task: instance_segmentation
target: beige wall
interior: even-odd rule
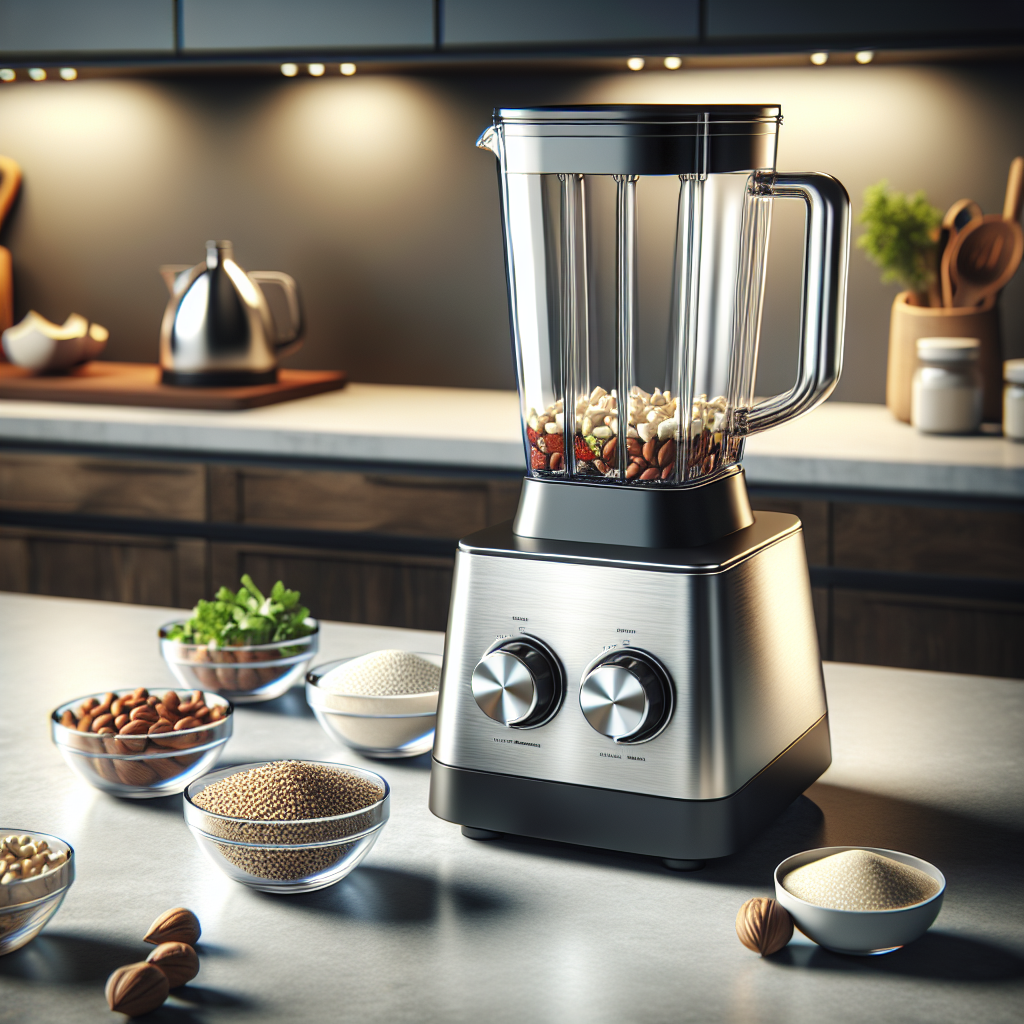
[[[34,308],[56,321],[77,310],[112,329],[108,358],[153,361],[165,293],[155,268],[162,262],[197,262],[209,237],[231,238],[243,267],[287,270],[300,281],[308,315],[307,343],[287,365],[346,368],[355,380],[512,387],[494,160],[472,146],[495,104],[571,102],[781,102],[784,113],[779,168],[829,170],[847,185],[859,212],[864,186],[884,177],[901,190],[922,187],[940,208],[965,195],[975,198],[988,212],[1000,210],[1008,161],[1024,148],[1024,65],[879,66],[622,74],[597,77],[357,76],[351,79],[88,80],[0,85],[0,148],[25,168],[24,192],[0,238],[14,253],[18,311]],[[803,213],[793,204],[778,204],[776,212],[758,392],[782,390],[793,376]],[[870,403],[883,400],[888,309],[896,288],[879,284],[877,272],[856,249],[851,258],[846,369],[836,397]],[[1024,355],[1024,283],[1019,275],[1003,297],[1005,354]]]

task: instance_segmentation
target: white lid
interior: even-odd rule
[[[977,359],[980,351],[980,340],[976,338],[956,338],[931,337],[917,339],[917,354],[919,359],[930,362],[959,362]]]
[[[1024,384],[1024,358],[1018,358],[1005,361],[1003,365],[1005,381],[1017,384]]]

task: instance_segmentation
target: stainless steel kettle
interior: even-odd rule
[[[170,265],[159,268],[171,294],[161,326],[160,357],[163,384],[182,386],[228,386],[276,383],[278,358],[298,348],[303,326],[297,283],[287,274],[275,271],[245,272],[234,260],[231,241],[208,241],[206,261],[194,266]],[[270,285],[282,289],[288,324],[279,328],[263,290]]]

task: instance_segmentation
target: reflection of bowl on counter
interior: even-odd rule
[[[20,846],[26,842],[31,844],[34,856],[23,858],[30,861],[49,858],[52,862],[40,873],[21,878],[8,878],[8,871],[0,875],[0,890],[0,956],[22,947],[32,940],[58,911],[75,877],[74,852],[71,846],[63,840],[49,834],[0,827],[0,846],[9,853],[9,839]],[[46,853],[37,854],[36,850],[45,843]]]
[[[789,913],[798,928],[811,939],[832,952],[859,955],[872,955],[891,952],[921,937],[935,920],[941,907],[945,890],[945,879],[941,872],[928,862],[910,855],[884,849],[840,846],[809,850],[790,857],[778,864],[774,875],[777,900]],[[882,910],[846,910],[816,905],[796,896],[785,888],[782,880],[796,869],[847,851],[864,851],[923,872],[937,883],[939,889],[928,898],[912,905]]]
[[[245,764],[213,772],[192,783],[185,792],[185,820],[203,854],[230,878],[259,891],[288,894],[312,891],[335,884],[357,867],[375,843],[389,817],[390,790],[386,780],[372,772],[352,766],[324,762],[296,761]],[[207,809],[203,791],[242,773],[247,774],[245,794],[237,803],[261,799],[260,790],[271,771],[281,781],[271,799],[290,790],[300,800],[309,796],[311,785],[300,778],[284,778],[281,772],[300,775],[304,772],[335,773],[369,795],[370,802],[351,811],[319,817],[286,818],[242,817]]]
[[[219,719],[190,726],[189,721],[180,721],[186,728],[148,731],[126,734],[109,729],[101,734],[66,724],[86,701],[104,702],[106,694],[96,694],[60,705],[51,716],[51,735],[66,763],[77,775],[97,788],[119,797],[152,798],[181,793],[189,783],[212,767],[232,732],[233,720],[231,703],[216,694],[203,693],[203,701],[209,709],[221,708]],[[168,691],[175,693],[183,704],[196,698],[195,691]],[[132,697],[136,691],[116,691],[113,696],[123,700]]]
[[[320,724],[332,739],[370,757],[387,758],[414,757],[429,751],[433,745],[438,697],[438,689],[418,693],[372,694],[344,692],[346,673],[372,655],[327,662],[308,672],[306,684],[306,699]],[[401,652],[422,660],[440,675],[441,655],[419,652]],[[382,654],[399,652],[376,652]]]
[[[208,644],[191,644],[167,638],[168,631],[188,620],[177,620],[162,627],[159,632],[161,652],[167,665],[182,685],[215,692],[230,697],[233,703],[250,703],[269,700],[280,696],[301,678],[318,649],[319,629],[316,619],[308,618],[304,621],[315,630],[307,636],[268,644],[219,648]]]
[[[90,324],[86,318],[74,313],[69,316],[63,325],[54,324],[34,311],[30,311],[21,322],[3,332],[2,343],[5,355],[11,362],[36,374],[61,372],[99,356],[105,347],[110,333],[98,324]]]

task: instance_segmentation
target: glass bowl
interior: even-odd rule
[[[60,724],[65,711],[76,711],[83,702],[91,698],[102,703],[105,693],[87,695],[59,706],[51,715],[51,735],[66,763],[77,775],[97,788],[117,796],[138,799],[153,798],[181,793],[189,783],[210,769],[216,762],[222,748],[232,734],[233,718],[231,702],[215,694],[203,692],[207,707],[225,707],[225,716],[214,723],[162,734],[152,738],[144,734],[135,736],[103,735],[85,732]],[[183,702],[196,694],[194,690],[173,690]],[[126,697],[137,692],[130,690],[114,691],[115,697]]]
[[[313,627],[315,632],[301,638],[271,644],[218,648],[203,644],[190,644],[166,638],[170,629],[187,621],[182,619],[165,624],[159,631],[161,653],[165,661],[181,685],[227,696],[236,704],[252,703],[270,700],[280,696],[301,678],[318,649],[319,627],[316,619],[306,618],[305,623]]]
[[[389,817],[390,787],[381,776],[361,768],[329,762],[306,761],[347,772],[379,785],[385,793],[379,801],[359,810],[331,817],[305,820],[271,821],[234,818],[202,810],[192,799],[209,785],[235,774],[264,766],[273,762],[256,762],[219,770],[193,782],[185,791],[184,806],[185,821],[205,856],[230,878],[259,891],[283,894],[306,892],[328,887],[343,879],[363,860],[375,843]]]
[[[0,885],[0,956],[18,949],[34,939],[59,909],[75,877],[74,852],[70,844],[59,838],[45,833],[0,827],[0,837],[15,836],[21,838],[28,836],[31,841],[45,840],[51,851],[67,853],[67,859],[62,865],[42,875]]]
[[[889,953],[921,937],[935,920],[941,908],[946,885],[944,875],[929,862],[907,854],[880,848],[837,846],[806,851],[787,858],[778,865],[774,875],[777,901],[786,909],[801,932],[831,952],[865,956]],[[821,907],[795,896],[783,887],[782,880],[790,871],[826,857],[851,850],[865,850],[917,869],[935,879],[940,885],[939,891],[927,900],[910,906],[889,910],[856,911]]]
[[[438,698],[438,691],[388,696],[365,696],[330,693],[319,684],[331,672],[355,659],[347,658],[319,665],[307,674],[305,690],[307,702],[323,729],[333,740],[369,757],[386,759],[418,756],[431,750],[433,746]],[[442,655],[423,652],[410,652],[440,667]]]

